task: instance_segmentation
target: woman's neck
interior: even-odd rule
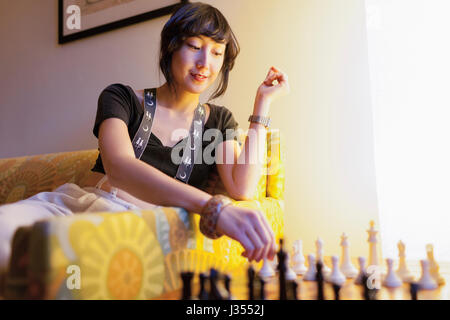
[[[199,94],[195,94],[185,91],[178,90],[176,96],[175,94],[168,85],[166,82],[165,84],[157,89],[157,97],[158,101],[161,106],[179,113],[185,114],[189,114],[193,112],[197,106],[199,102]]]

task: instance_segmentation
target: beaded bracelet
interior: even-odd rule
[[[231,199],[223,195],[215,195],[211,198],[210,198],[203,208],[201,213],[200,226],[200,231],[207,237],[212,239],[216,239],[224,235],[217,231],[217,223],[220,213],[224,208],[232,203]]]

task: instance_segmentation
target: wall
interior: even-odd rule
[[[241,52],[231,76],[229,88],[225,96],[215,102],[229,107],[242,127],[246,127],[248,116],[252,109],[256,90],[272,64],[288,74],[291,87],[291,94],[274,102],[272,109],[273,127],[281,128],[286,140],[286,236],[289,247],[296,238],[304,239],[304,254],[315,251],[314,241],[320,236],[325,242],[325,255],[340,254],[339,237],[343,231],[349,235],[352,256],[368,254],[366,230],[371,219],[378,223],[373,159],[372,122],[371,118],[364,5],[363,0],[286,0],[280,1],[258,0],[205,1],[220,9],[227,18],[241,44]],[[57,45],[57,0],[0,1],[0,31],[2,35],[0,94],[1,98],[0,137],[0,157],[11,157],[43,153],[96,148],[97,142],[92,133],[98,95],[109,83],[122,82],[136,88],[152,87],[162,83],[157,74],[157,54],[160,30],[168,17],[160,18],[63,45]]]

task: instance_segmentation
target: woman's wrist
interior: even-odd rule
[[[253,112],[252,114],[256,116],[260,116],[267,117],[269,113],[271,101],[270,98],[257,94],[254,105]]]
[[[200,231],[207,237],[212,239],[216,239],[224,235],[217,230],[217,224],[220,215],[224,208],[232,204],[232,200],[228,197],[223,195],[214,195],[208,201],[203,208],[201,213],[200,226]]]

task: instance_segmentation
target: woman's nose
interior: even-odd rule
[[[208,54],[205,50],[201,50],[203,51],[199,52],[199,57],[198,55],[196,64],[197,68],[203,68],[207,67],[209,62],[209,58]]]

